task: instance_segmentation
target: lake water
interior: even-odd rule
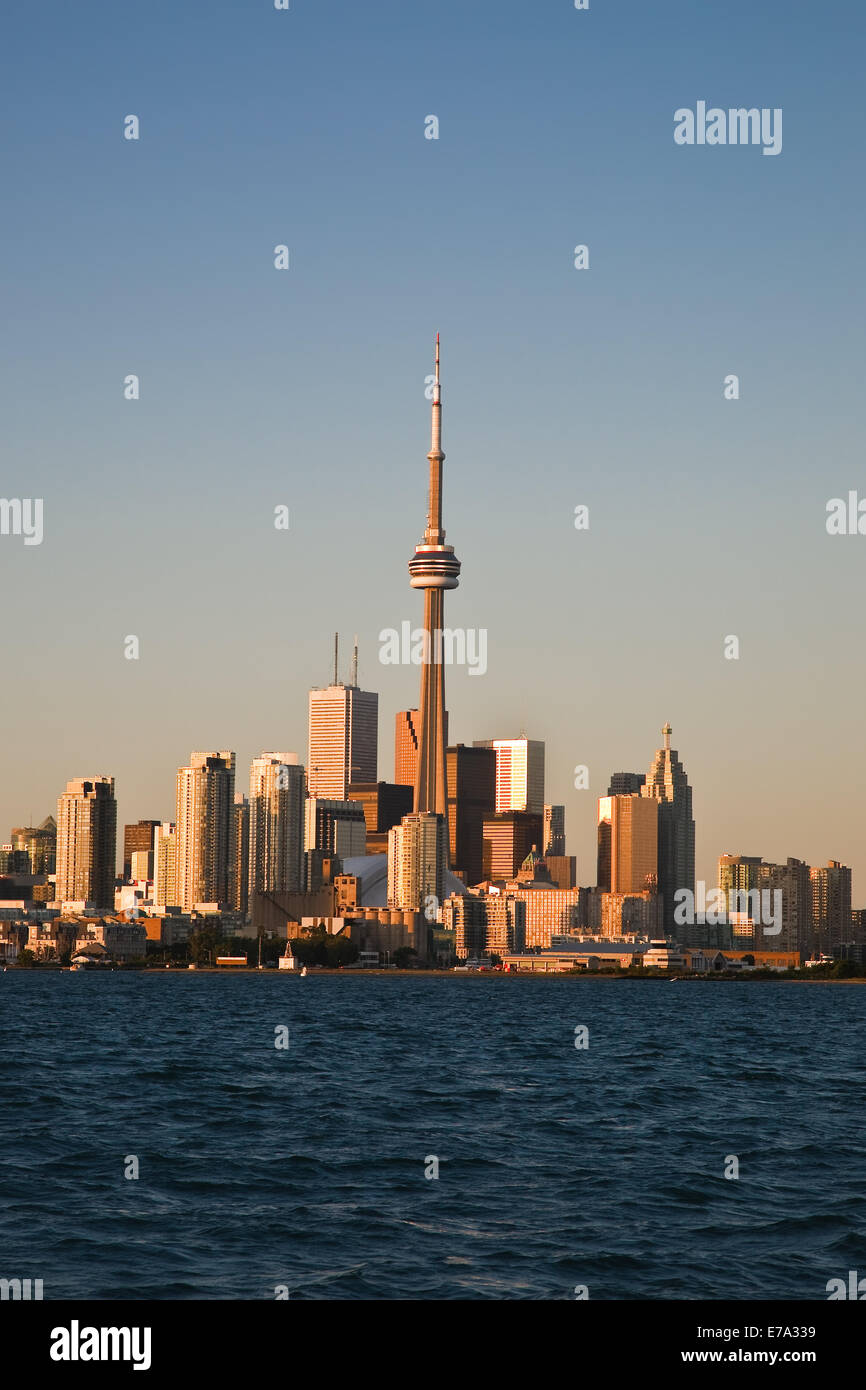
[[[863,1105],[866,987],[787,983],[658,981],[401,976],[163,973],[0,973],[1,1277],[43,1278],[45,1297],[126,1299],[271,1298],[282,1285],[293,1299],[569,1299],[584,1284],[591,1299],[824,1298],[827,1280],[866,1266]],[[579,1027],[588,1028],[588,1048],[574,1047]]]

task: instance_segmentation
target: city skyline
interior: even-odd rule
[[[532,12],[510,0],[488,12],[442,0],[438,38],[423,12],[395,6],[373,37],[369,17],[345,5],[326,41],[311,12],[242,19],[216,0],[203,33],[194,13],[156,5],[139,44],[125,46],[92,25],[93,82],[83,84],[65,55],[77,50],[81,16],[58,10],[42,64],[9,64],[7,95],[19,115],[8,173],[31,197],[10,213],[4,291],[17,352],[7,368],[6,494],[45,498],[43,544],[0,537],[3,586],[49,622],[18,637],[19,670],[2,695],[8,749],[0,825],[52,815],[64,780],[102,769],[117,776],[120,821],[173,816],[171,774],[194,747],[234,747],[243,766],[264,748],[303,748],[309,685],[329,683],[332,630],[359,635],[361,685],[380,694],[379,764],[390,769],[392,713],[418,705],[418,668],[378,666],[378,632],[420,618],[405,582],[406,545],[417,536],[419,435],[428,418],[429,337],[438,327],[447,346],[448,426],[456,443],[448,499],[472,578],[449,599],[449,621],[489,632],[487,676],[448,669],[449,742],[526,730],[546,745],[548,799],[566,806],[570,848],[584,866],[595,856],[595,805],[613,769],[648,767],[658,728],[670,719],[695,790],[698,878],[726,851],[848,862],[866,897],[866,852],[851,769],[865,751],[861,720],[866,658],[859,641],[865,537],[827,534],[826,501],[863,487],[861,385],[864,374],[859,251],[844,229],[863,225],[855,51],[866,17],[852,12],[846,34],[794,5],[751,8],[748,51],[726,11],[673,5],[662,45],[652,5]],[[673,112],[703,98],[786,110],[783,153],[675,146]],[[15,14],[8,41],[41,49],[39,12]],[[112,580],[82,593],[70,581],[85,553]],[[254,75],[260,102],[238,97],[236,62]],[[292,254],[286,273],[273,268],[273,247],[285,241]],[[126,112],[141,116],[140,141],[122,139]],[[726,373],[739,373],[740,400],[723,399]],[[140,376],[140,400],[123,398],[127,374]],[[724,638],[739,635],[740,659],[724,660]],[[576,505],[590,507],[589,530],[573,528]],[[289,507],[290,529],[274,530],[275,506]],[[589,269],[573,267],[576,244],[589,245]],[[573,789],[575,765],[589,767],[589,788]],[[51,231],[69,205],[61,254]],[[428,112],[439,116],[439,140],[424,138]],[[126,635],[140,638],[140,658],[124,659]],[[786,63],[777,61],[782,16]]]
[[[166,830],[180,819],[178,812],[181,802],[181,788],[195,785],[196,779],[207,775],[205,770],[214,764],[219,778],[227,777],[225,788],[220,787],[219,798],[227,817],[224,858],[226,873],[230,875],[232,856],[230,840],[232,802],[243,801],[249,812],[250,805],[242,795],[233,796],[236,772],[243,764],[232,750],[224,748],[216,752],[192,752],[187,763],[176,768],[175,819],[127,821],[118,814],[116,797],[117,781],[112,774],[101,773],[67,780],[65,792],[59,794],[55,806],[57,817],[58,866],[63,817],[62,803],[69,800],[71,794],[78,798],[84,789],[104,783],[109,787],[114,811],[112,833],[115,839],[115,860],[120,878],[126,851],[127,832],[132,832],[145,825]],[[294,862],[294,856],[301,855],[316,817],[316,805],[325,808],[346,805],[310,795],[307,790],[307,768],[293,751],[280,752],[261,752],[249,760],[250,790],[266,768],[269,772],[269,797],[275,794],[285,799],[289,785],[294,789],[285,803],[287,807],[292,797],[299,816],[300,842],[289,853],[289,861]],[[609,826],[614,803],[648,800],[652,793],[632,785],[629,790],[597,798],[593,803],[592,814],[593,852],[583,864],[577,856],[577,881],[587,886],[610,887],[611,857]],[[801,862],[811,869],[813,877],[826,879],[828,870],[841,868],[846,872],[851,871],[851,865],[842,860],[829,857],[822,859],[808,851],[803,855],[774,855],[759,847],[759,855],[752,855],[743,847],[733,849],[729,847],[716,853],[709,874],[702,877],[707,884],[723,886],[726,892],[733,886],[741,888],[754,886],[751,879],[731,880],[722,862],[728,860],[746,865],[768,865]],[[685,781],[690,795],[691,790],[676,753],[670,746],[671,726],[666,722],[661,731],[664,744],[655,750],[649,773],[665,767],[665,757],[673,753],[673,772]],[[496,743],[526,743],[525,734],[516,740],[478,740],[474,746],[448,744],[450,753],[455,755],[461,747],[471,753],[486,749],[492,752]],[[186,905],[215,897],[213,893],[194,892],[190,887],[185,896]],[[539,815],[538,856],[543,857],[542,837],[546,827],[546,816]],[[851,906],[860,907],[856,877],[852,872]],[[570,856],[576,855],[572,845],[570,827],[565,823],[565,848]],[[159,864],[151,840],[151,855],[155,880],[159,879]],[[602,820],[608,825],[607,848],[602,848]],[[232,895],[230,877],[227,877],[223,898],[228,902]],[[558,813],[561,808],[550,803],[545,789],[545,813],[549,810]],[[611,773],[611,778],[634,779],[635,773]],[[632,878],[626,891],[636,892],[640,883]],[[18,826],[19,832],[36,828],[21,821]],[[263,883],[267,881],[266,856],[259,865],[264,871]],[[249,862],[250,886],[254,883],[252,856]],[[672,904],[668,904],[665,913],[669,925],[672,914]],[[447,842],[450,809],[446,809],[445,821]],[[362,800],[348,797],[358,806],[361,821]],[[182,853],[177,870],[182,876],[186,871],[181,867],[184,861]],[[376,783],[364,784],[367,797]],[[171,839],[179,846],[183,837],[176,837],[176,830]],[[623,891],[625,884],[621,882],[613,891]],[[661,855],[661,829],[659,829],[659,854]],[[53,812],[42,820],[53,820]],[[80,893],[70,894],[66,897],[81,897]],[[185,789],[183,798],[185,804],[188,797]],[[286,870],[282,870],[281,879],[286,877]],[[677,935],[675,926],[669,934]],[[255,845],[254,833],[249,840]],[[326,817],[334,813],[324,810]],[[203,872],[205,879],[208,874],[207,867]],[[255,796],[252,802],[255,817]],[[540,753],[543,766],[543,747]],[[493,812],[485,819],[492,819]],[[289,874],[287,881],[294,881]],[[298,774],[299,780],[292,780]]]

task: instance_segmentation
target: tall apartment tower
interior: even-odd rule
[[[429,478],[427,521],[423,538],[409,562],[410,587],[424,592],[424,613],[423,628],[427,643],[426,659],[422,662],[418,725],[418,754],[413,811],[419,813],[436,813],[445,818],[447,810],[445,699],[442,635],[444,628],[444,591],[458,587],[461,566],[452,546],[446,546],[442,517],[442,487],[444,455],[441,444],[441,391],[439,369],[439,338],[437,333],[432,401],[431,449],[428,454]]]
[[[493,748],[496,753],[496,812],[528,812],[544,816],[545,748],[543,741],[530,740],[522,736],[518,739],[498,740],[475,740],[473,747]]]
[[[602,797],[598,803],[598,887],[604,892],[618,894],[632,894],[657,889],[659,802],[633,794]]]
[[[419,726],[419,709],[398,711],[395,717],[395,736],[394,783],[398,785],[407,785],[413,787],[413,798],[417,779]],[[448,737],[448,712],[446,708],[444,715],[444,725],[446,745]]]
[[[545,804],[543,815],[543,853],[545,857],[550,856],[561,857],[566,855],[565,824],[565,807],[561,805],[555,805]]]
[[[235,793],[231,816],[229,879],[228,888],[228,899],[232,908],[246,916],[248,910],[249,896],[250,861],[250,803],[242,793]]]
[[[177,774],[176,855],[176,893],[179,905],[185,913],[191,910],[196,903],[227,903],[229,899],[229,879],[232,809],[234,802],[235,754],[228,750],[210,752],[193,751],[189,765],[179,769]]]
[[[726,905],[730,911],[739,912],[741,903],[748,901],[740,895],[749,893],[758,887],[760,878],[759,867],[763,862],[761,856],[748,856],[724,854],[719,857],[718,876],[718,887],[725,895]]]
[[[694,894],[695,888],[695,825],[692,812],[692,793],[685,771],[676,751],[671,749],[671,726],[667,722],[663,729],[663,747],[657,750],[645,784],[641,789],[641,796],[657,800],[659,809],[658,832],[658,889],[662,897],[663,928],[666,936],[675,937],[678,929],[673,917],[676,909],[675,893],[684,887]]]
[[[250,806],[249,871],[249,892],[302,892],[302,870],[304,847],[304,814],[305,792],[304,769],[294,752],[266,751],[252,761],[250,772],[249,802]]]
[[[781,893],[781,923],[776,922],[770,930],[766,924],[755,924],[751,944],[771,949],[807,952],[813,940],[812,928],[813,910],[813,888],[809,865],[790,856],[784,864],[761,864],[758,869],[758,887],[762,892]]]
[[[113,909],[114,900],[117,808],[112,777],[100,776],[89,779],[77,779],[67,782],[66,790],[58,800],[56,894],[58,901],[88,901],[103,909]]]
[[[827,867],[811,867],[810,872],[812,899],[811,948],[832,956],[834,949],[852,940],[851,906],[852,880],[851,869],[837,861],[828,861]]]
[[[450,863],[452,868],[461,872],[467,885],[480,883],[484,877],[483,834],[484,820],[494,814],[496,789],[496,756],[492,749],[458,744],[446,750],[447,790],[447,812]]]
[[[361,690],[357,684],[357,646],[353,670],[353,680],[349,686],[339,682],[336,643],[335,643],[334,683],[326,688],[310,690],[309,699],[309,758],[307,774],[309,795],[342,801],[346,799],[350,782],[377,782],[378,716],[378,693]]]
[[[165,822],[158,825],[154,830],[153,851],[154,866],[153,881],[153,900],[156,907],[179,906],[177,890],[177,840],[175,823]]]
[[[408,814],[399,825],[391,828],[388,841],[388,882],[387,895],[389,907],[417,911],[426,909],[428,899],[435,898],[437,906],[442,903],[448,857],[448,836],[445,818],[433,811]]]

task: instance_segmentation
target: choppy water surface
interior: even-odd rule
[[[576,1284],[588,1285],[590,1298],[824,1298],[827,1279],[866,1267],[866,1146],[863,1123],[866,987],[796,984],[545,979],[248,975],[8,972],[0,974],[1,1276],[43,1278],[46,1298],[273,1298],[280,1284],[295,1298],[573,1298]],[[576,1025],[589,1027],[589,1048],[574,1048]],[[729,1155],[739,1159],[739,1181],[723,1178]],[[138,1180],[123,1177],[131,1155],[139,1160]],[[274,1047],[281,1025],[289,1029],[288,1049]]]

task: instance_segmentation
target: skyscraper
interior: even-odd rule
[[[428,454],[429,480],[427,523],[423,539],[409,562],[410,586],[424,591],[424,630],[427,647],[422,665],[417,733],[418,741],[418,759],[414,801],[414,812],[435,812],[445,818],[447,807],[445,700],[442,637],[444,622],[444,590],[458,587],[461,566],[452,547],[444,545],[445,533],[442,524],[442,467],[445,456],[441,446],[441,391],[439,375],[439,338],[437,333],[432,404],[431,450]]]
[[[133,852],[145,851],[152,855],[153,851],[154,830],[161,823],[157,820],[141,820],[137,823],[124,825],[123,860],[123,877],[125,881],[131,877],[132,857]]]
[[[484,820],[495,813],[496,773],[496,756],[492,749],[457,745],[446,750],[448,800],[447,805],[450,863],[453,869],[461,871],[467,884],[479,884],[484,876],[483,839]]]
[[[658,869],[658,802],[632,794],[601,797],[598,803],[598,887],[607,893],[628,895],[656,889]]]
[[[388,843],[388,880],[387,895],[389,907],[416,911],[425,909],[430,898],[435,899],[437,907],[442,903],[448,857],[448,841],[445,817],[435,812],[422,812],[406,815],[400,825],[390,828]]]
[[[366,826],[366,855],[387,853],[387,838],[389,829],[400,823],[404,815],[411,813],[414,794],[412,784],[398,785],[382,781],[373,784],[363,783],[351,783],[349,790],[349,801],[358,803],[362,807]]]
[[[658,888],[663,900],[662,910],[665,935],[675,937],[677,932],[674,914],[676,907],[675,895],[678,889],[685,888],[693,894],[695,890],[695,825],[692,813],[692,792],[682,764],[676,751],[671,749],[671,727],[668,722],[662,729],[664,744],[656,753],[645,784],[641,789],[641,796],[655,799],[659,804],[658,841]]]
[[[729,910],[737,913],[747,910],[749,900],[741,895],[747,895],[758,887],[760,876],[759,867],[762,863],[762,857],[724,854],[719,859],[718,884],[725,896],[725,903]]]
[[[309,795],[345,801],[350,782],[377,782],[378,712],[378,693],[360,690],[356,682],[356,660],[353,664],[353,682],[348,686],[338,681],[337,659],[335,654],[334,683],[327,688],[310,690],[309,699],[309,758],[307,774]]]
[[[852,870],[838,861],[828,861],[827,867],[811,867],[810,872],[812,896],[811,946],[813,950],[832,955],[835,949],[852,940],[851,917]]]
[[[264,752],[251,762],[249,794],[250,803],[249,884],[250,892],[302,892],[302,866],[304,847],[304,808],[305,794],[304,769],[294,752]]]
[[[175,823],[165,822],[155,827],[153,850],[154,860],[153,897],[154,905],[158,907],[179,906],[176,882],[177,858],[177,839]]]
[[[246,915],[249,900],[250,846],[250,803],[242,793],[235,793],[231,816],[229,877],[228,890],[229,902],[233,909]]]
[[[88,901],[103,909],[113,909],[114,897],[117,811],[113,777],[100,776],[89,779],[77,779],[67,782],[66,791],[58,799],[57,834],[57,866],[56,895],[58,901]]]
[[[179,768],[177,775],[176,854],[176,893],[178,905],[187,913],[198,903],[228,903],[232,806],[234,801],[235,754],[227,749],[213,752],[192,752],[189,766]]]
[[[630,772],[616,772],[611,775],[607,796],[639,794],[646,781],[646,774]]]
[[[53,816],[47,816],[38,827],[16,827],[11,830],[12,849],[25,851],[29,855],[30,865],[29,872],[35,875],[55,873],[56,867],[57,826]]]
[[[398,711],[395,717],[395,736],[394,783],[413,787],[413,799],[415,785],[417,780],[419,709]],[[446,708],[444,717],[445,723],[445,740],[447,746],[448,734],[448,712]]]
[[[305,801],[305,831],[304,842],[305,854],[316,849],[341,859],[365,856],[367,828],[363,805],[355,801],[310,796]]]
[[[414,799],[414,789],[417,778],[418,726],[418,709],[398,711],[395,717],[395,735],[394,780],[395,784],[412,786]]]
[[[813,888],[809,866],[796,858],[788,857],[784,864],[760,864],[758,870],[758,886],[761,890],[763,911],[764,893],[780,893],[781,921],[768,926],[766,922],[755,923],[750,945],[766,949],[808,952],[812,939]],[[775,897],[770,897],[771,908],[775,906]],[[739,931],[734,927],[735,945]]]
[[[542,825],[542,814],[520,811],[505,811],[484,818],[482,830],[483,840],[483,880],[513,880],[530,851],[541,843]]]
[[[566,852],[565,827],[565,807],[561,805],[553,805],[545,804],[543,815],[543,852],[545,857],[550,856],[558,857],[565,856]]]
[[[493,748],[496,753],[496,812],[501,813],[510,811],[529,812],[544,816],[545,746],[543,741],[530,740],[522,736],[516,739],[494,740],[475,740],[473,747]]]

